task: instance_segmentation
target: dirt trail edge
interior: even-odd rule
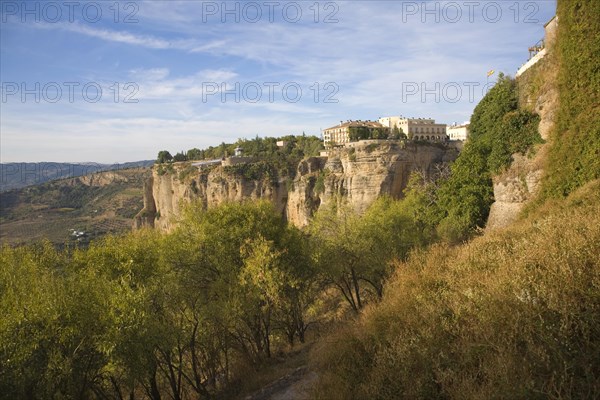
[[[314,384],[317,378],[317,374],[306,367],[306,365],[298,368],[291,373],[273,382],[262,389],[244,398],[244,400],[310,400],[310,391]]]

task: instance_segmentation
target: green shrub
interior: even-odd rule
[[[224,173],[230,174],[242,177],[249,180],[257,180],[270,179],[273,183],[277,182],[278,174],[276,169],[272,163],[264,161],[259,162],[238,164],[224,167]]]
[[[513,153],[527,153],[535,143],[542,143],[538,131],[539,117],[528,111],[518,109],[518,97],[516,84],[513,79],[500,75],[498,83],[494,86],[476,107],[471,119],[470,138],[460,155],[452,166],[452,175],[441,186],[439,192],[439,206],[443,217],[440,223],[439,234],[450,242],[459,242],[467,238],[479,228],[485,226],[493,198],[492,175],[500,172],[511,164]]]
[[[184,182],[188,177],[192,176],[197,173],[198,173],[198,168],[190,164],[186,164],[184,168],[179,171],[178,177],[179,181]]]
[[[325,189],[325,184],[327,176],[329,176],[330,171],[328,169],[324,169],[324,170],[319,172],[316,179],[314,189],[315,193],[318,194],[324,193]]]
[[[174,167],[172,163],[168,163],[166,164],[159,164],[157,167],[157,173],[160,177],[161,176],[168,174],[171,174],[175,172]]]
[[[350,162],[356,162],[357,157],[356,156],[356,149],[354,148],[350,148],[348,152]]]
[[[365,151],[370,154],[372,152],[378,148],[379,148],[379,144],[377,143],[371,143],[365,147]]]

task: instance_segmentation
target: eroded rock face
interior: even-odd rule
[[[354,148],[343,148],[330,151],[329,157],[316,157],[300,161],[294,180],[282,178],[276,182],[269,178],[249,179],[220,166],[208,171],[200,167],[187,177],[180,179],[181,172],[190,166],[175,164],[172,172],[159,175],[158,170],[154,169],[151,192],[146,190],[145,204],[155,204],[154,217],[154,227],[168,231],[174,227],[185,203],[198,199],[205,208],[211,208],[225,202],[264,199],[271,201],[277,210],[291,223],[299,227],[306,226],[316,211],[325,204],[347,200],[357,212],[363,212],[380,196],[385,195],[400,198],[412,171],[419,170],[432,175],[437,169],[436,165],[452,161],[459,155],[456,149],[439,145],[430,145],[385,141],[357,143]],[[149,206],[146,214],[153,215]]]
[[[516,220],[527,203],[537,194],[543,174],[544,157],[547,150],[548,142],[538,148],[536,154],[526,157],[517,154],[513,155],[513,162],[506,172],[493,178],[495,201],[491,208],[486,227],[487,231],[505,227]],[[556,115],[559,105],[559,94],[556,82],[556,77],[558,69],[556,57],[551,53],[533,68],[518,78],[518,83],[521,90],[528,94],[532,85],[540,87],[521,101],[521,105],[540,115],[538,131],[543,140],[548,141],[555,126]],[[552,52],[557,38],[554,31],[551,37],[547,38],[547,45],[550,52]]]
[[[362,213],[380,196],[386,195],[396,198],[401,198],[411,173],[415,171],[422,171],[429,175],[434,174],[437,170],[436,166],[454,160],[458,154],[457,150],[431,145],[416,145],[411,143],[393,142],[384,142],[367,144],[359,143],[352,149],[344,149],[331,154],[324,168],[327,172],[324,191],[319,196],[321,206],[344,198],[357,212]]]
[[[117,182],[128,182],[132,179],[137,179],[137,177],[128,176],[117,171],[104,171],[81,176],[80,176],[72,180],[72,184],[76,184],[78,182],[91,187],[102,187]]]
[[[178,176],[181,168],[175,165],[175,172],[160,175],[154,170],[151,197],[156,206],[154,217],[154,226],[159,229],[169,231],[176,225],[185,205],[193,201],[200,201],[204,208],[211,208],[226,202],[237,202],[262,199],[270,200],[279,212],[283,212],[287,198],[287,192],[285,188],[285,182],[273,182],[267,178],[265,179],[254,180],[226,173],[222,167],[216,168],[209,172],[198,169],[196,173],[183,179]]]
[[[134,217],[133,228],[136,229],[140,229],[144,227],[149,227],[153,228],[156,215],[156,207],[153,194],[153,177],[151,176],[143,182],[144,203],[144,208]]]
[[[491,207],[486,228],[488,230],[498,229],[509,225],[515,221],[526,204],[537,193],[541,179],[542,179],[543,171],[534,160],[520,155],[513,155],[514,161],[510,168],[504,174],[493,179],[494,187],[494,195],[495,201]]]

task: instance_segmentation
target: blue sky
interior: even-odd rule
[[[320,130],[348,119],[373,119],[389,115],[430,117],[444,123],[464,122],[483,95],[487,71],[503,72],[512,75],[528,58],[527,48],[543,37],[543,25],[555,14],[555,1],[255,1],[104,1],[2,1],[0,67],[2,90],[0,127],[1,161],[122,162],[154,158],[159,150],[179,151],[259,136],[280,136],[290,134],[320,134]]]

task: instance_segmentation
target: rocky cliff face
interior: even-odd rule
[[[149,171],[149,170],[141,168],[133,168],[133,169],[109,171],[96,172],[89,174],[62,180],[61,184],[65,186],[76,186],[80,184],[91,187],[103,187],[117,183],[130,183],[134,185],[143,181]]]
[[[493,178],[495,203],[491,207],[486,229],[492,230],[508,226],[517,219],[521,211],[530,200],[534,198],[537,193],[544,172],[543,167],[547,143],[538,148],[536,154],[525,157],[515,154],[511,166],[502,174]],[[518,78],[519,98],[520,107],[527,109],[536,113],[540,116],[538,131],[543,140],[548,140],[555,123],[555,115],[558,108],[558,101],[557,74],[558,69],[557,60],[554,50],[557,38],[553,30],[550,35],[546,38],[548,55]]]
[[[536,159],[529,159],[525,156],[519,155],[513,155],[514,160],[509,169],[503,174],[493,178],[493,183],[494,197],[495,201],[492,205],[486,226],[486,230],[492,230],[508,226],[516,220],[528,201],[532,199],[537,193],[543,173],[541,166]]]
[[[459,153],[455,148],[438,147],[434,145],[419,145],[411,143],[380,141],[374,142],[359,142],[353,147],[331,151],[328,158],[317,163],[313,159],[301,163],[288,200],[287,213],[288,220],[297,226],[306,226],[318,207],[334,202],[347,201],[357,212],[362,213],[380,196],[385,195],[400,198],[411,173],[418,170],[430,175],[435,173],[436,165],[453,161]]]
[[[185,204],[195,200],[200,201],[205,208],[210,208],[226,202],[240,202],[246,200],[266,199],[272,201],[278,211],[283,212],[287,196],[285,181],[273,181],[267,177],[252,179],[236,173],[228,172],[227,168],[219,167],[206,170],[185,165],[175,165],[175,173],[158,174],[155,168],[153,176],[151,199],[147,199],[149,203],[155,202],[155,213],[154,226],[162,230],[170,230],[176,223]],[[181,177],[182,172],[186,170],[196,169],[186,177]]]
[[[233,169],[221,166],[213,167],[195,167],[187,163],[175,164],[168,173],[155,168],[152,179],[148,183],[145,192],[145,208],[136,218],[136,226],[152,225],[162,230],[169,230],[176,224],[184,205],[194,200],[200,201],[206,209],[225,202],[264,199],[271,201],[279,212],[291,223],[299,227],[306,226],[319,207],[332,202],[348,201],[357,212],[362,212],[380,196],[385,195],[400,198],[412,171],[419,170],[429,174],[436,173],[436,165],[453,161],[459,153],[455,148],[438,145],[427,145],[390,141],[357,142],[354,147],[332,150],[328,157],[314,157],[300,162],[294,178],[275,178],[267,174],[259,175],[246,173],[244,165]]]
[[[156,207],[153,194],[153,176],[151,176],[145,180],[143,184],[143,200],[144,208],[135,216],[133,224],[133,229],[139,229],[143,227],[154,227],[154,223],[156,216]]]

